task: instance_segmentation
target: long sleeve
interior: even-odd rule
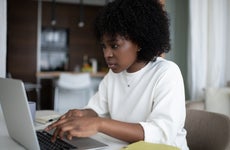
[[[184,140],[184,137],[182,137],[175,141],[176,137],[181,133],[182,135],[185,118],[185,103],[184,88],[183,79],[181,75],[180,71],[178,67],[170,64],[171,66],[166,68],[162,70],[161,74],[156,84],[153,100],[154,102],[153,106],[152,111],[144,122],[140,122],[144,130],[145,134],[145,141],[149,142],[160,143],[165,143],[178,146],[181,141],[179,140]]]

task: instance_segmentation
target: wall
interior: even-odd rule
[[[6,15],[7,8],[6,10],[7,2],[6,0],[1,0],[0,3],[0,18],[1,22],[0,27],[0,34],[1,32],[0,37],[0,77],[5,77],[6,63],[6,17],[7,13]]]
[[[171,43],[171,50],[167,55],[166,53],[166,58],[173,61],[178,64],[181,70],[184,79],[186,99],[189,99],[188,94],[188,88],[187,69],[187,61],[188,33],[188,16],[189,18],[188,5],[189,5],[188,0],[165,0],[166,9],[169,14],[170,20]]]

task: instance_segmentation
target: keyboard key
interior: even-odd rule
[[[78,148],[60,139],[58,139],[54,142],[55,143],[51,142],[52,135],[49,133],[45,131],[37,131],[37,135],[39,143],[41,150],[67,150],[74,149]]]

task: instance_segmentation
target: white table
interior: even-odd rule
[[[5,122],[1,107],[1,104],[0,107],[0,148],[6,150],[24,150],[24,148],[17,143],[9,137],[9,136]],[[124,142],[113,138],[100,133],[99,133],[95,135],[91,138],[97,139],[97,140],[107,144],[110,146],[106,149],[109,150],[119,150],[124,146],[128,144]],[[52,111],[37,111],[36,116],[41,116],[54,114],[54,112]],[[38,124],[39,123],[35,124],[35,128],[37,129],[41,129],[45,127],[46,127],[46,125]]]

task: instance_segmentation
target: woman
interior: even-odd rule
[[[184,129],[185,115],[185,103],[183,79],[178,66],[174,63],[159,56],[169,51],[170,47],[169,40],[169,23],[167,14],[158,0],[116,0],[113,2],[109,3],[97,17],[95,23],[96,36],[101,43],[105,59],[110,70],[99,85],[99,90],[90,100],[85,109],[81,110],[71,110],[65,114],[56,122],[47,127],[47,130],[55,129],[53,140],[57,138],[66,135],[70,140],[73,136],[82,137],[88,137],[100,132],[121,140],[131,143],[142,140],[147,142],[160,143],[176,146],[183,150],[187,150],[186,133]]]

